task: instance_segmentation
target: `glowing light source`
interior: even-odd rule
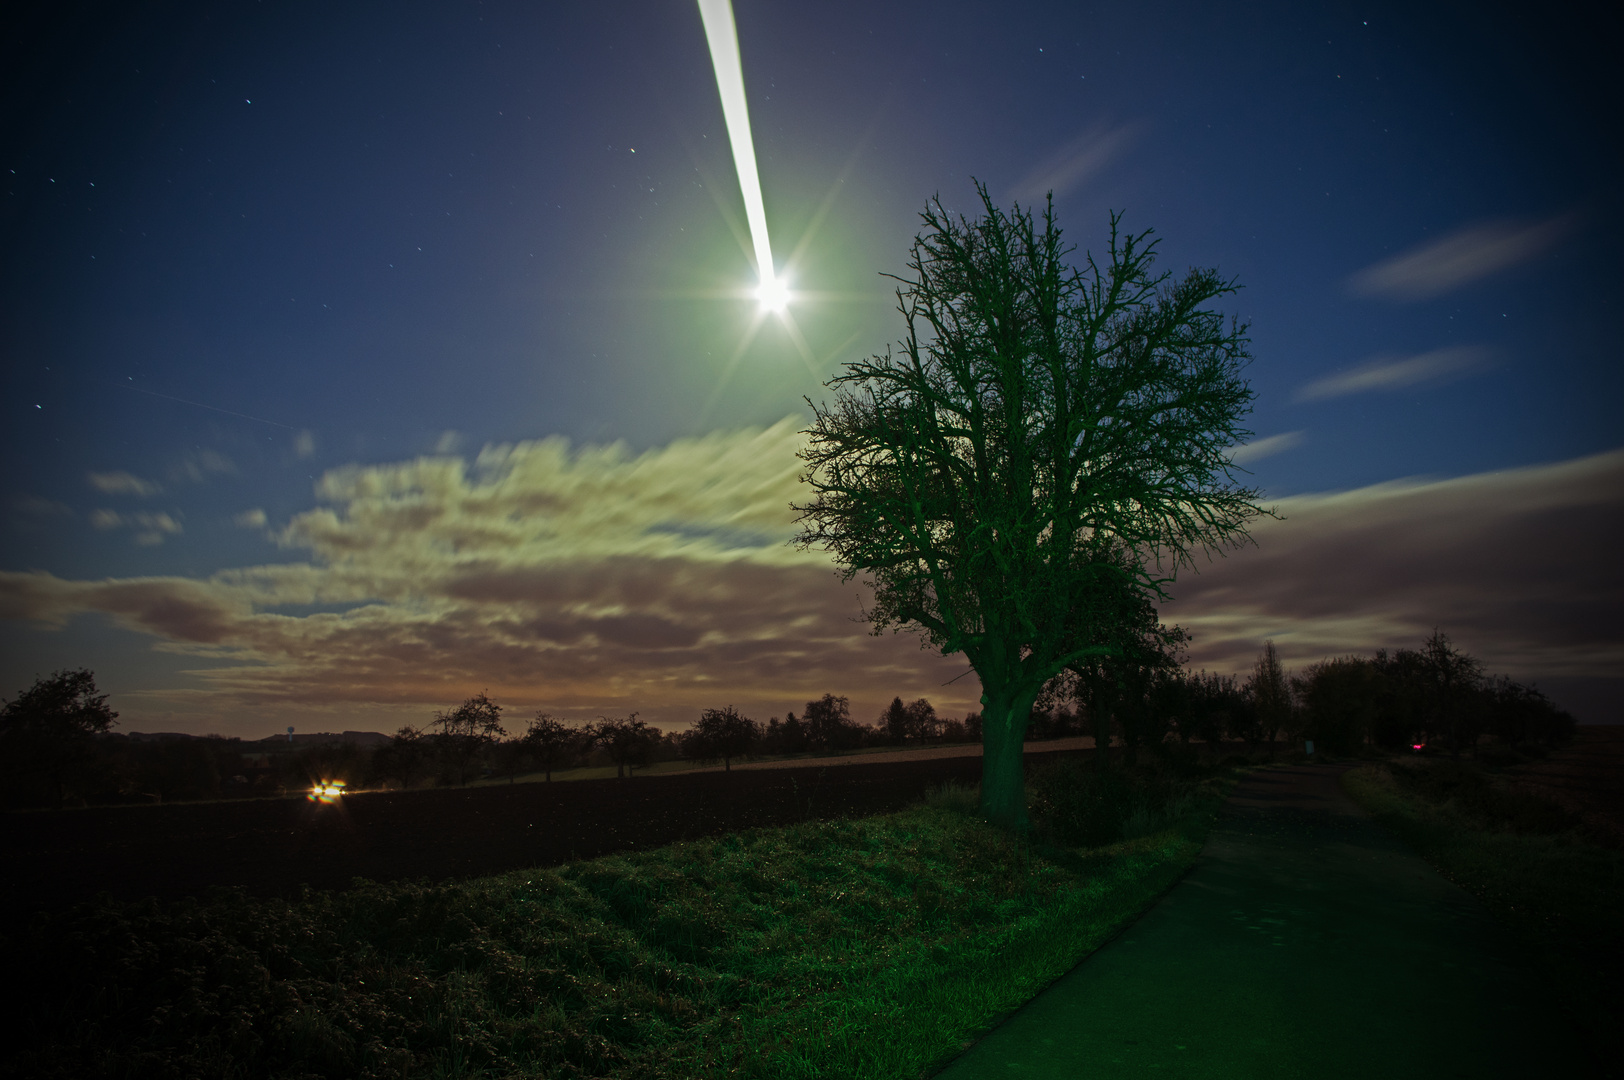
[[[766,310],[782,311],[789,300],[788,292],[777,279],[772,257],[758,172],[749,123],[736,28],[730,0],[698,0],[715,72],[755,253],[760,284],[757,295]]]
[[[346,782],[341,780],[330,781],[324,780],[314,785],[307,796],[308,801],[330,804],[336,803],[345,792]]]
[[[763,282],[756,291],[757,299],[765,310],[776,313],[784,311],[788,304],[790,296],[786,283],[781,279],[774,278]]]

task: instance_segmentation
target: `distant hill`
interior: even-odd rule
[[[340,733],[294,733],[290,738],[286,733],[269,736],[257,741],[263,744],[278,744],[299,746],[340,742],[352,742],[360,746],[372,746],[390,742],[392,737],[379,732],[357,731],[346,730]]]

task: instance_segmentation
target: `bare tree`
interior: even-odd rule
[[[490,700],[487,692],[482,691],[449,713],[437,712],[431,726],[438,729],[432,736],[437,755],[449,774],[465,787],[472,764],[488,746],[507,734],[500,723],[501,707]]]
[[[523,738],[532,756],[545,771],[547,783],[551,781],[551,772],[574,759],[583,747],[591,741],[588,733],[544,712],[539,712],[530,724]]]
[[[1248,686],[1260,731],[1267,736],[1272,756],[1276,739],[1279,733],[1290,726],[1292,707],[1292,692],[1290,682],[1278,656],[1273,640],[1265,642],[1265,647],[1256,664]]]
[[[600,718],[598,723],[587,727],[590,737],[603,748],[617,767],[617,778],[625,778],[628,769],[648,763],[654,744],[659,740],[659,732],[636,718],[637,713],[623,719]]]
[[[1420,650],[1422,668],[1429,692],[1429,704],[1436,728],[1447,736],[1452,757],[1459,757],[1463,745],[1475,745],[1478,735],[1477,726],[1469,714],[1478,689],[1483,680],[1483,672],[1477,660],[1455,648],[1445,634],[1435,628],[1434,634],[1425,641]]]
[[[984,216],[952,218],[938,199],[927,205],[897,302],[908,329],[899,349],[852,364],[829,384],[834,403],[817,405],[803,458],[813,501],[800,506],[800,545],[827,547],[850,578],[863,574],[873,584],[872,626],[915,629],[946,654],[964,652],[982,683],[984,758],[980,808],[990,820],[1023,831],[1030,829],[1023,791],[1022,743],[1032,704],[1045,683],[1070,664],[1120,648],[1101,632],[1125,593],[1159,598],[1181,565],[1244,541],[1259,493],[1236,483],[1229,449],[1250,435],[1238,425],[1254,396],[1238,372],[1248,357],[1246,331],[1206,306],[1236,288],[1212,270],[1194,270],[1177,282],[1152,273],[1155,246],[1147,234],[1123,235],[1112,216],[1106,263],[1069,268],[1050,200],[1038,230],[1029,211],[1002,212],[978,183]]]

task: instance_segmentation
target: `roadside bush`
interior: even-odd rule
[[[1075,757],[1033,769],[1029,782],[1029,804],[1034,827],[1042,836],[1069,847],[1096,847],[1153,833],[1183,815],[1192,805],[1194,786],[1162,769],[1099,769]]]

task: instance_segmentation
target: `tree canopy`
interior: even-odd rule
[[[873,586],[872,626],[914,629],[945,653],[964,653],[983,683],[983,811],[995,821],[1027,828],[1018,754],[1032,703],[1047,680],[1085,657],[1121,651],[1110,630],[1121,611],[1159,597],[1180,567],[1245,540],[1247,523],[1261,512],[1257,492],[1236,482],[1230,450],[1251,435],[1240,424],[1253,396],[1239,372],[1249,357],[1246,328],[1207,306],[1237,288],[1213,269],[1194,269],[1178,281],[1153,271],[1156,244],[1149,233],[1126,234],[1113,214],[1104,259],[1070,267],[1050,200],[1038,224],[1029,210],[1001,211],[978,183],[983,214],[974,220],[950,214],[938,199],[927,205],[897,296],[907,331],[896,349],[850,364],[829,384],[834,401],[816,405],[803,456],[813,499],[797,507],[803,527],[798,543],[829,549],[849,579],[862,574]]]
[[[48,787],[47,798],[60,807],[72,777],[95,757],[93,737],[109,732],[119,714],[108,707],[106,694],[98,694],[93,673],[87,669],[57,671],[47,678],[40,678],[0,708],[0,758],[12,796],[27,794],[22,788]]]

